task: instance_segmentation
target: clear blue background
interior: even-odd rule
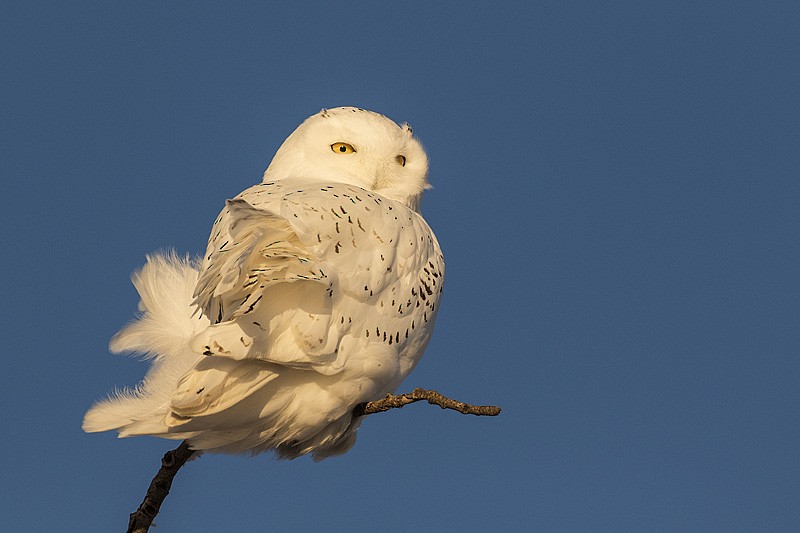
[[[148,438],[117,440],[112,434],[86,435],[79,430],[83,411],[115,387],[136,384],[146,364],[107,353],[107,341],[133,314],[138,300],[128,278],[149,252],[167,247],[199,255],[222,202],[257,181],[280,143],[304,118],[324,107],[356,104],[411,123],[430,153],[432,184],[422,210],[441,241],[449,267],[445,298],[428,353],[403,387],[427,386],[464,401],[502,405],[500,418],[474,418],[420,404],[368,418],[350,454],[320,463],[206,455],[181,471],[159,517],[159,531],[558,531],[797,530],[800,526],[799,206],[800,4],[797,0],[747,4],[693,2],[643,3],[450,3],[428,2],[306,4],[173,2],[4,2],[0,10],[0,173],[2,196],[2,487],[0,527],[3,531],[122,531],[156,470],[161,454],[176,443]]]

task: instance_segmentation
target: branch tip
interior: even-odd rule
[[[386,411],[395,408],[401,408],[408,404],[424,400],[433,405],[437,405],[443,409],[452,409],[464,414],[470,414],[478,416],[496,416],[501,412],[501,408],[496,406],[483,406],[464,403],[446,397],[436,391],[419,388],[415,388],[412,392],[398,395],[387,394],[384,399],[358,404],[353,411],[353,415],[357,417]]]

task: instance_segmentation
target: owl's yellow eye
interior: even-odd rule
[[[338,142],[331,145],[332,152],[345,154],[354,153],[355,151],[354,147],[350,144],[342,142]]]
[[[404,167],[406,163],[406,159],[405,156],[401,155],[397,155],[396,158],[395,158],[398,164]]]

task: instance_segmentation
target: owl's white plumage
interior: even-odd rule
[[[378,399],[395,390],[417,363],[430,339],[442,291],[444,264],[437,240],[418,212],[420,198],[427,185],[427,156],[407,125],[399,126],[382,115],[355,108],[336,108],[310,117],[282,143],[261,182],[229,201],[214,225],[201,266],[171,255],[153,255],[133,280],[141,296],[141,316],[112,338],[111,350],[145,353],[154,361],[143,382],[136,388],[100,402],[87,412],[83,428],[89,432],[117,429],[121,436],[147,435],[188,440],[193,449],[235,453],[274,450],[282,457],[291,458],[311,452],[318,459],[345,452],[353,445],[359,421],[350,414],[358,403]]]

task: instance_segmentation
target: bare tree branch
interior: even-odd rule
[[[158,472],[151,482],[143,501],[137,510],[130,515],[127,533],[147,533],[164,500],[169,493],[174,477],[182,466],[196,453],[189,448],[187,441],[183,441],[177,448],[166,453],[162,459],[162,465]]]
[[[166,453],[162,459],[162,465],[149,487],[143,501],[136,511],[130,515],[128,528],[126,533],[147,533],[164,500],[169,493],[173,480],[178,471],[195,453],[189,446],[187,441],[183,441],[177,448]],[[433,405],[437,405],[444,409],[452,409],[464,414],[469,414],[481,416],[495,416],[499,414],[501,409],[495,406],[479,406],[468,404],[448,398],[435,391],[417,388],[410,393],[395,395],[388,394],[384,399],[358,404],[353,411],[353,416],[358,417],[386,411],[395,408],[401,408],[408,404],[423,400]]]

